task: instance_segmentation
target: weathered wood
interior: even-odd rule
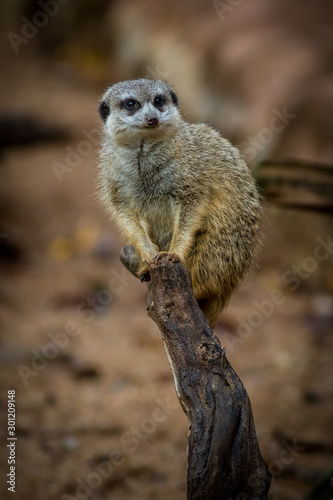
[[[193,294],[189,273],[174,255],[163,253],[158,255],[149,267],[150,280],[148,284],[149,294],[147,303],[148,314],[157,324],[161,332],[167,356],[173,373],[177,395],[181,405],[189,420],[188,455],[188,464],[187,477],[188,487],[187,500],[263,500],[267,498],[271,477],[269,470],[259,450],[249,397],[241,381],[228,362],[224,349],[210,327],[199,307]],[[134,247],[126,247],[122,250],[121,259],[124,265],[135,275],[137,267]]]

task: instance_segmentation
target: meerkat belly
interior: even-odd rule
[[[172,197],[161,197],[152,202],[151,202],[145,215],[149,228],[149,234],[152,241],[155,245],[157,245],[160,251],[169,251],[170,245],[173,235],[175,223],[175,206]]]

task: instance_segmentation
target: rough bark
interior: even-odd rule
[[[177,395],[181,405],[189,420],[187,483],[188,487],[187,500],[265,500],[270,486],[271,475],[259,449],[249,397],[241,381],[227,360],[225,350],[218,339],[214,334],[200,309],[193,294],[189,273],[174,255],[162,253],[149,265],[150,279],[148,284],[149,294],[147,304],[148,315],[154,320],[160,329],[167,356],[173,373]],[[122,263],[135,275],[137,263],[133,247],[124,247],[121,256]]]

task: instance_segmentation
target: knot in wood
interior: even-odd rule
[[[166,299],[162,311],[163,317],[164,319],[168,319],[172,313],[174,309],[175,305],[174,301],[170,299]]]
[[[223,353],[224,355],[224,350],[218,343],[211,341],[213,342],[204,342],[200,344],[197,350],[197,351],[199,355],[203,360],[208,362],[215,361],[222,358]]]

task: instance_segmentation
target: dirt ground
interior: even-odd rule
[[[20,64],[8,63],[0,94],[1,109],[34,109],[36,120],[59,125],[70,132],[68,138],[56,143],[44,142],[26,146],[4,148],[0,160],[0,245],[2,249],[0,262],[1,362],[0,372],[2,445],[1,452],[1,498],[44,500],[88,499],[95,500],[180,500],[186,498],[186,458],[187,420],[177,401],[172,377],[158,329],[146,313],[146,289],[123,268],[119,260],[119,252],[123,243],[116,228],[103,212],[96,197],[96,179],[99,124],[97,102],[103,89],[84,85],[78,77],[67,82],[62,68],[35,60],[33,65],[21,59]],[[285,210],[265,204],[264,246],[250,276],[236,294],[216,327],[216,333],[226,347],[228,359],[243,382],[251,399],[260,447],[273,475],[270,500],[302,500],[326,477],[326,486],[332,473],[333,371],[332,289],[332,225],[325,215]],[[7,423],[7,390],[16,390],[16,494],[9,493],[4,479],[8,472]],[[312,499],[330,499],[317,493]]]

